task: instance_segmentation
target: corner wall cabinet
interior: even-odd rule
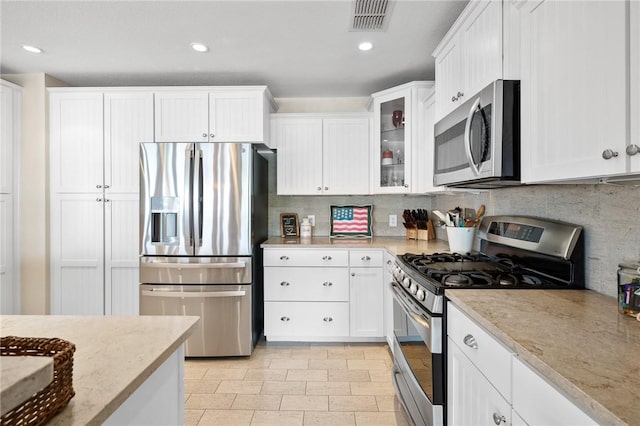
[[[19,207],[19,180],[20,166],[21,103],[22,87],[13,84],[0,79],[0,314],[21,314],[20,256],[19,251],[19,232],[20,224],[18,211]]]
[[[155,92],[155,142],[252,142],[269,144],[269,114],[277,108],[266,86],[254,86],[236,87],[199,88],[182,88],[175,90],[168,89]]]
[[[379,341],[383,339],[382,320],[382,250],[347,250],[312,248],[264,248],[264,294],[265,304],[264,334],[269,341]]]
[[[518,16],[514,6],[507,0],[471,0],[434,51],[436,83],[436,107],[435,120],[438,121],[494,80],[499,79],[519,79],[519,39]]]
[[[468,317],[452,303],[447,302],[447,387],[448,423],[453,424],[495,424],[534,425],[538,424],[551,425],[593,425],[597,424],[568,398],[530,368],[493,336]]]
[[[282,195],[344,195],[369,193],[369,169],[368,165],[370,121],[369,115],[356,113],[333,115],[297,114],[272,114],[272,139],[277,147],[277,194]]]
[[[640,5],[635,1],[596,2],[590,1],[528,1],[521,4],[522,28],[522,155],[522,180],[531,183],[592,179],[603,177],[619,177],[640,172],[640,112],[638,106],[640,95],[640,68],[638,64],[640,53]]]
[[[433,134],[433,126],[424,122],[425,116],[425,108],[424,101],[434,86],[434,82],[413,82],[372,94],[371,99],[374,114],[373,133],[373,141],[371,155],[372,183],[371,193],[402,194],[423,192],[421,187],[413,179],[423,177],[414,176],[414,171],[422,170],[426,162],[433,162],[432,153],[424,149],[427,134]],[[426,180],[433,180],[432,176]]]
[[[138,314],[138,211],[139,173],[138,162],[140,142],[153,140],[153,93],[145,91],[89,91],[85,89],[50,89],[51,275],[51,309],[53,314],[113,314],[134,315]]]

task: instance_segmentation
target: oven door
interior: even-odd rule
[[[398,397],[412,421],[415,425],[442,425],[444,421],[444,370],[442,348],[442,317],[434,317],[423,309],[396,283],[392,283],[394,323],[394,356],[393,379]]]

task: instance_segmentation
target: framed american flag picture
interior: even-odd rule
[[[330,233],[330,237],[347,237],[372,238],[372,205],[365,205],[361,206],[351,205],[342,206],[332,205],[331,208],[330,222],[331,228]]]

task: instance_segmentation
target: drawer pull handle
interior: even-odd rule
[[[474,336],[470,334],[467,334],[464,338],[463,340],[464,344],[474,349],[478,349],[478,345],[476,340]]]
[[[285,281],[284,281],[280,283],[280,285],[285,287],[290,285],[290,283]]]
[[[496,425],[500,425],[502,423],[506,423],[506,419],[505,416],[501,416],[500,414],[494,412],[493,415],[493,420]]]
[[[289,257],[288,256],[284,256],[284,255],[280,257],[280,260],[285,261],[289,260]]]
[[[290,320],[290,318],[285,316],[283,316],[282,318],[281,316],[281,321],[284,322],[289,322]]]
[[[321,259],[327,261],[333,260],[332,259],[332,257],[330,256],[325,256]]]
[[[371,257],[367,255],[364,256],[360,259],[363,261],[370,261],[371,259]]]
[[[323,286],[328,287],[332,286],[334,284],[331,282],[325,282],[324,281]]]
[[[331,317],[325,317],[322,319],[326,322],[332,322],[333,320],[333,318]]]

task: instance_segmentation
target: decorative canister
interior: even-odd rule
[[[619,264],[618,277],[618,289],[619,311],[621,313],[635,317],[640,320],[640,262],[627,262]]]
[[[301,223],[300,226],[300,237],[303,238],[310,238],[311,236],[311,230],[312,226],[308,218],[303,218]]]

